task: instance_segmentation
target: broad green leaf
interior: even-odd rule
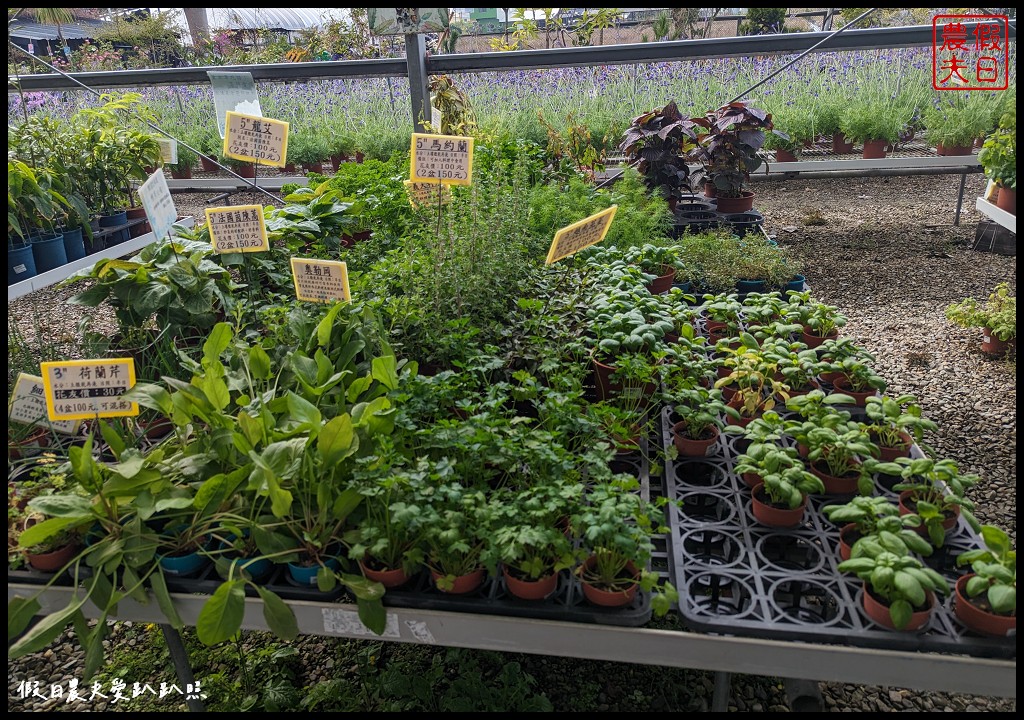
[[[97,620],[96,626],[84,634],[80,634],[81,643],[85,650],[85,661],[82,673],[84,680],[91,680],[95,673],[102,667],[105,657],[105,649],[103,645],[103,641],[108,631],[107,620],[108,612],[104,609]],[[84,616],[79,610],[78,616],[82,617],[82,623],[76,623],[76,629],[81,625],[85,625]]]
[[[123,478],[128,479],[135,478],[145,465],[146,459],[139,451],[134,449],[127,449],[122,453],[120,462],[110,467],[112,471]]]
[[[318,450],[326,466],[332,466],[353,454],[358,448],[358,438],[355,433],[351,417],[347,413],[333,418],[323,426],[317,439]]]
[[[166,389],[158,385],[146,383],[139,383],[122,395],[123,399],[135,402],[142,406],[154,410],[169,418],[173,411],[173,405],[170,394]],[[108,444],[112,444],[104,431],[103,435]],[[121,448],[125,447],[122,442]]]
[[[394,390],[398,387],[397,360],[392,354],[387,356],[374,358],[371,365],[372,369],[372,377],[383,385],[389,390]]]
[[[361,575],[345,574],[341,574],[341,580],[352,592],[357,598],[368,600],[378,600],[384,596],[385,588],[381,583],[369,580]]]
[[[114,455],[116,460],[119,460],[127,445],[115,428],[108,423],[101,419],[99,422],[100,426],[101,435]],[[130,392],[134,391],[135,387],[128,391]],[[127,393],[121,397],[127,396]]]
[[[56,517],[45,520],[26,529],[18,537],[19,546],[23,548],[30,548],[41,543],[67,529],[82,524],[87,519],[79,516],[71,517]]]
[[[203,365],[218,363],[220,355],[228,346],[233,336],[233,331],[229,323],[223,322],[219,322],[211,329],[207,338],[203,346]]]
[[[161,611],[171,626],[180,631],[184,625],[182,620],[175,607],[172,599],[167,588],[165,579],[163,575],[162,569],[158,568],[150,576],[149,580],[159,607]]]
[[[912,575],[902,572],[896,572],[894,579],[895,589],[903,594],[913,605],[919,606],[925,602],[925,591],[918,580]]]
[[[983,540],[987,548],[995,555],[1000,555],[1008,551],[1010,547],[1009,538],[1006,532],[994,526],[988,525],[983,525],[980,532]]]
[[[16,596],[8,601],[8,639],[9,643],[25,629],[33,617],[42,609],[36,598],[27,598]]]
[[[249,366],[250,371],[254,378],[265,380],[269,380],[272,376],[271,362],[270,358],[261,345],[256,345],[248,350]]]
[[[72,599],[69,605],[64,608],[46,616],[30,629],[17,641],[9,647],[9,659],[14,659],[29,653],[40,651],[45,648],[60,635],[67,625],[73,621],[75,615],[88,597],[88,593],[82,593],[77,597]]]
[[[28,507],[52,518],[61,517],[66,517],[86,519],[91,516],[91,503],[86,498],[75,495],[52,495],[50,496],[41,496],[34,498],[28,503]]]
[[[256,589],[264,603],[264,617],[270,630],[283,640],[292,641],[298,636],[299,631],[294,613],[290,607],[276,594],[257,585]]]
[[[890,607],[890,617],[894,626],[898,629],[903,629],[909,624],[913,611],[911,605],[905,600],[900,599],[893,602]]]
[[[197,636],[203,643],[209,646],[228,640],[239,631],[243,619],[245,606],[244,579],[223,582],[204,605],[198,616],[196,624]]]
[[[330,592],[336,585],[337,579],[333,571],[325,566],[322,566],[317,570],[316,581],[318,589],[322,592]]]
[[[363,496],[356,490],[350,488],[342,492],[335,501],[334,505],[332,509],[334,517],[340,520],[345,518],[363,501]]]
[[[987,596],[993,610],[997,613],[1005,615],[1015,611],[1016,607],[1016,592],[1015,587],[1003,585],[994,585],[989,588]]]
[[[369,600],[357,597],[357,607],[359,618],[365,626],[377,635],[382,635],[386,627],[386,611],[382,603],[379,599],[373,600]]]
[[[287,395],[287,402],[289,411],[293,418],[297,420],[304,425],[308,425],[310,429],[310,434],[314,436],[318,433],[321,425],[322,419],[320,411],[311,403],[290,390]]]

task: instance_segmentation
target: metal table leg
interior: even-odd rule
[[[957,205],[954,223],[954,226],[960,226],[960,221],[967,174],[962,173],[959,188]]]
[[[823,712],[825,707],[818,682],[809,680],[787,678],[783,680],[788,705],[793,712]]]
[[[715,674],[711,712],[727,712],[731,690],[731,673],[718,670]]]
[[[200,698],[189,698],[189,690],[195,687],[196,683],[187,652],[179,632],[169,625],[159,624],[170,654],[175,671],[179,681],[183,685],[182,690],[186,695],[186,705],[191,712],[205,712],[205,706]]]

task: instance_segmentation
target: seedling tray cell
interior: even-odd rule
[[[769,528],[755,521],[750,508],[751,490],[732,469],[745,444],[738,436],[725,436],[716,446],[716,455],[697,459],[680,457],[665,462],[664,485],[667,496],[682,503],[669,511],[669,548],[682,617],[690,629],[711,633],[914,651],[947,652],[983,657],[1015,658],[1016,637],[990,638],[966,630],[954,616],[952,596],[940,597],[928,625],[916,632],[897,632],[875,625],[862,610],[862,583],[857,577],[837,572],[839,527],[821,513],[822,506],[845,502],[850,496],[811,496],[801,525],[792,529]],[[956,556],[983,544],[962,517],[946,536],[945,544],[924,561],[947,578],[950,586],[970,568],[956,567]],[[662,415],[662,440],[667,451],[672,446],[672,412],[666,409]],[[890,482],[875,477],[877,493],[897,502]]]

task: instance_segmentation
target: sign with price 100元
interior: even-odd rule
[[[223,146],[224,155],[232,159],[255,162],[260,165],[282,167],[286,165],[289,123],[282,121],[230,112],[226,112],[226,130]]]
[[[85,419],[100,417],[116,417],[135,416],[140,413],[137,403],[122,400],[121,396],[135,385],[135,371],[133,358],[114,358],[45,362],[40,364],[50,421]]]

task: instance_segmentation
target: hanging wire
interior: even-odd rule
[[[47,62],[33,55],[9,40],[9,46],[14,48],[26,55],[32,60],[46,67],[101,99],[103,94],[92,88]],[[215,158],[210,158],[216,166],[246,184],[247,188],[262,193],[276,203],[280,200],[277,196],[258,185],[255,178],[244,178],[218,162]],[[184,147],[201,156],[207,155],[203,152],[185,142],[148,120],[139,116],[132,111],[128,110],[135,118],[153,130],[168,138],[172,139]]]

